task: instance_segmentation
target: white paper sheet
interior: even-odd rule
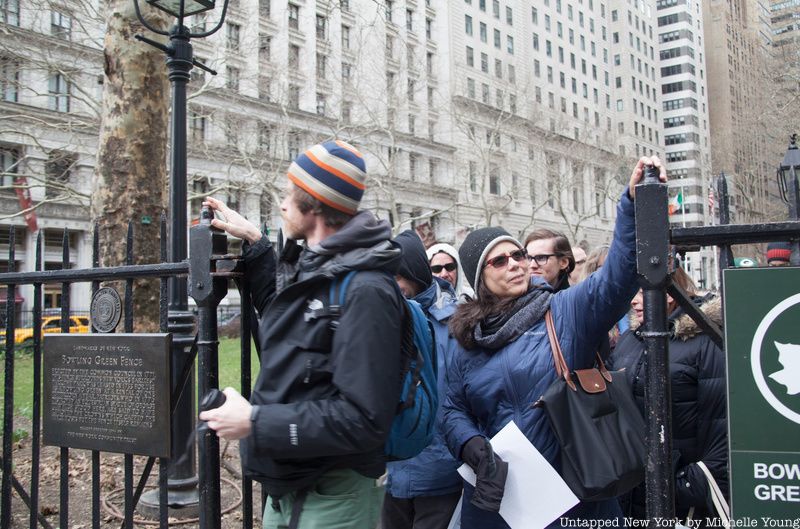
[[[492,448],[508,465],[509,471],[499,513],[512,529],[540,529],[550,524],[579,502],[577,498],[556,471],[524,435],[512,420],[491,439]],[[465,463],[458,470],[462,477],[474,486],[476,479],[475,472]]]

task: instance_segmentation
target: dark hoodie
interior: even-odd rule
[[[669,345],[669,370],[671,385],[671,397],[673,465],[675,471],[676,515],[684,520],[690,508],[695,507],[694,520],[700,520],[715,516],[706,478],[696,461],[703,461],[711,472],[724,494],[728,494],[728,474],[725,376],[725,354],[680,307],[670,315],[671,338]],[[609,362],[616,369],[625,369],[636,400],[642,412],[646,416],[644,394],[646,381],[645,348],[640,332],[638,321],[632,320],[631,329],[621,336]],[[627,515],[639,518],[645,517],[645,488],[643,484],[623,500]],[[701,309],[718,325],[722,325],[721,304],[719,297],[703,302]]]
[[[252,288],[254,304],[260,315],[258,338],[261,352],[261,369],[250,400],[256,408],[251,435],[239,442],[245,474],[263,483],[268,493],[276,497],[312,485],[319,476],[330,469],[350,468],[368,477],[379,477],[384,469],[383,446],[394,416],[400,389],[401,298],[393,277],[399,264],[400,250],[391,243],[389,225],[362,211],[336,233],[312,247],[286,244],[279,263],[266,236],[245,250],[246,277]],[[332,279],[358,269],[347,290],[347,300],[335,332],[331,330],[330,295]]]
[[[411,230],[406,230],[397,235],[394,240],[396,244],[400,246],[402,253],[401,259],[397,274],[415,283],[418,287],[418,292],[422,292],[431,287],[433,280],[433,276],[428,261],[423,243],[417,234]]]

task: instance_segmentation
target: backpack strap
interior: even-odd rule
[[[334,331],[338,327],[341,310],[345,302],[346,291],[353,277],[358,271],[352,270],[343,276],[337,276],[333,278],[329,288],[329,306],[328,310],[332,317],[331,327]],[[338,290],[338,299],[336,296]]]

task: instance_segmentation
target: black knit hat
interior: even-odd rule
[[[407,230],[397,235],[394,241],[401,247],[402,251],[400,264],[397,274],[409,280],[414,281],[423,291],[431,285],[433,278],[428,261],[425,248],[419,236],[413,230]]]
[[[521,249],[523,248],[522,244],[508,233],[505,229],[498,227],[486,227],[474,231],[468,234],[459,249],[459,257],[466,276],[476,295],[478,294],[478,286],[482,269],[482,265],[487,255],[498,243],[506,241],[511,242]]]
[[[766,253],[768,264],[774,262],[784,262],[788,263],[790,260],[792,248],[790,243],[786,242],[774,242],[768,244]]]

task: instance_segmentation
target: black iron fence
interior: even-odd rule
[[[198,399],[211,388],[218,387],[217,303],[224,295],[229,279],[238,276],[235,256],[219,254],[220,245],[204,244],[203,240],[214,240],[208,220],[192,228],[192,262],[171,263],[167,261],[166,222],[161,218],[161,263],[134,266],[133,227],[128,225],[126,265],[111,267],[99,267],[99,242],[96,228],[92,239],[93,267],[85,269],[69,269],[69,232],[65,228],[63,240],[63,270],[42,270],[42,235],[36,240],[36,270],[23,272],[14,271],[14,229],[10,230],[8,273],[0,273],[0,284],[6,288],[6,299],[17,299],[18,289],[27,284],[33,291],[33,309],[29,312],[20,312],[18,303],[3,304],[5,333],[2,348],[4,372],[3,397],[2,479],[0,483],[0,529],[20,525],[20,518],[12,519],[12,495],[25,504],[29,529],[73,526],[77,521],[70,519],[70,448],[59,447],[58,524],[51,523],[42,512],[42,421],[43,341],[53,322],[58,322],[58,332],[97,332],[90,324],[88,314],[71,310],[70,285],[89,282],[92,293],[96,292],[103,282],[123,283],[121,332],[133,333],[135,317],[133,298],[136,280],[148,279],[159,282],[158,320],[160,332],[169,333],[168,304],[168,282],[170,278],[207,276],[213,291],[211,296],[199,296],[195,334],[189,359],[177,375],[170,389],[170,409],[173,413],[184,387],[194,372],[194,364],[198,369]],[[131,529],[134,522],[134,511],[156,466],[158,489],[157,524],[163,529],[169,525],[170,509],[170,463],[181,457],[172,450],[172,459],[149,457],[134,473],[134,454],[123,454],[122,529]],[[219,446],[217,436],[208,433],[197,438],[199,455],[197,489],[200,526],[206,528],[219,528],[221,523]],[[28,469],[14,459],[15,405],[15,361],[20,354],[31,355],[33,383],[30,428],[30,463]],[[90,474],[79,479],[91,488],[91,519],[80,521],[99,529],[103,520],[101,490],[101,458],[110,457],[106,452],[92,449]],[[251,481],[243,478],[240,489],[242,529],[251,529],[253,521],[253,491]],[[241,392],[247,398],[250,393],[250,339],[241,341]],[[57,312],[42,307],[44,284],[51,288],[61,284],[61,307]],[[239,319],[239,335],[251,336],[247,319]],[[187,449],[194,452],[190,439],[186,439]],[[84,324],[89,327],[76,330],[75,326]],[[251,310],[244,300],[242,309]],[[25,341],[18,338],[24,330]]]

